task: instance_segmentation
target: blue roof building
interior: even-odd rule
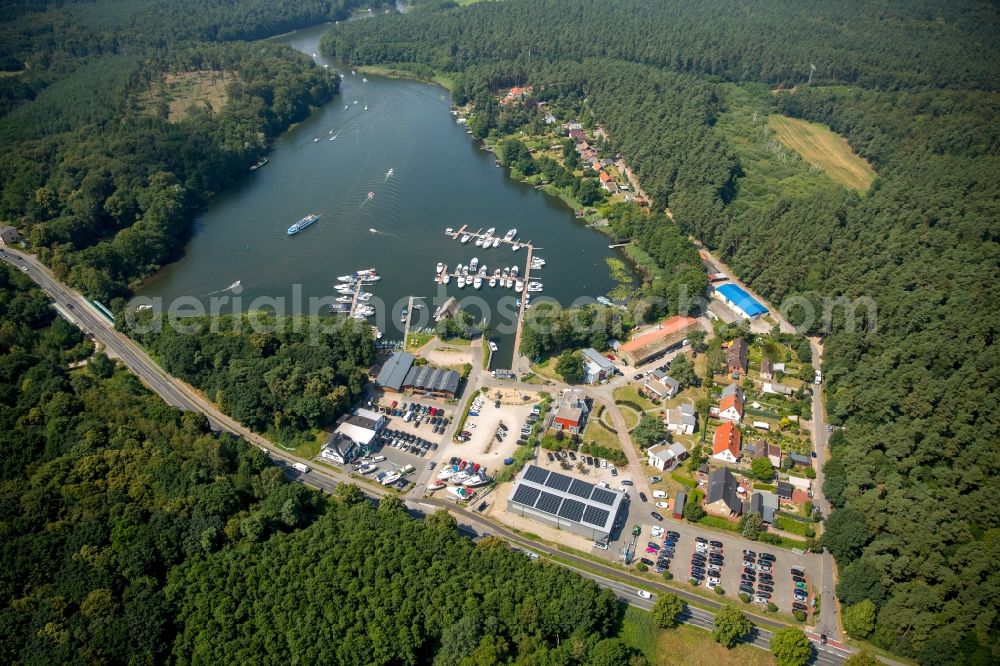
[[[716,287],[715,292],[717,297],[735,310],[742,316],[748,319],[752,319],[767,313],[769,311],[762,304],[751,296],[743,289],[736,284],[728,283]]]

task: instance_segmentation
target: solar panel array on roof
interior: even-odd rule
[[[568,490],[568,492],[578,497],[589,499],[593,490],[594,486],[591,484],[577,479],[573,479]]]
[[[555,515],[558,513],[562,499],[560,496],[550,493],[542,491],[535,508],[543,512]]]
[[[615,497],[614,493],[601,488],[595,487],[591,496],[590,499],[596,502],[609,506],[613,504]]]
[[[584,511],[583,517],[583,521],[591,524],[604,526],[606,523],[609,515],[608,511],[591,506],[587,506]]]
[[[559,512],[559,516],[575,522],[579,522],[584,514],[585,505],[581,502],[573,499],[565,498]]]
[[[565,475],[555,472],[550,472],[548,479],[544,482],[546,486],[560,491],[566,491],[570,486],[572,479]]]
[[[535,487],[520,485],[512,497],[512,501],[530,506],[533,506],[541,492]]]
[[[549,472],[542,468],[531,464],[526,470],[524,476],[525,479],[534,483],[540,484],[544,484]]]

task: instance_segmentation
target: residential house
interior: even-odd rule
[[[679,382],[671,377],[664,375],[662,379],[657,379],[653,377],[649,377],[643,385],[643,391],[650,397],[657,400],[667,400],[673,398],[680,390]]]
[[[743,338],[739,337],[732,341],[727,350],[726,369],[727,373],[733,374],[737,373],[741,376],[745,376],[747,371],[747,353],[748,349],[747,344]]]
[[[767,449],[768,445],[766,441],[762,439],[758,439],[750,444],[746,447],[746,452],[752,459],[763,458],[767,458]]]
[[[723,467],[715,470],[709,476],[706,489],[705,510],[710,513],[725,516],[740,516],[743,510],[743,504],[737,491],[739,487],[735,477],[728,468]]]
[[[686,402],[675,409],[667,409],[664,416],[666,430],[670,433],[688,435],[693,434],[696,424],[696,416],[694,407]]]
[[[716,460],[733,464],[737,463],[740,457],[741,445],[741,432],[737,425],[731,421],[727,421],[718,427],[714,434],[713,445],[712,458]]]
[[[648,464],[661,471],[667,471],[674,468],[678,464],[688,455],[687,449],[679,443],[675,442],[670,444],[661,444],[655,445],[647,449],[647,460]]]
[[[720,399],[718,418],[728,421],[739,422],[742,420],[744,412],[744,405],[739,394],[734,393]]]
[[[780,468],[781,465],[782,451],[779,445],[773,444],[768,444],[767,451],[767,455],[771,463],[773,468]]]
[[[356,409],[353,414],[342,416],[338,421],[336,428],[324,444],[321,451],[321,458],[340,464],[347,464],[357,457],[371,452],[375,447],[376,441],[388,422],[385,415],[365,409]]]
[[[763,392],[769,394],[778,394],[787,396],[792,395],[793,391],[790,387],[779,383],[768,382],[764,382],[762,388]]]
[[[563,394],[552,416],[551,427],[557,431],[561,430],[576,434],[583,431],[589,410],[582,391],[568,388]]]
[[[791,501],[794,489],[791,483],[784,481],[779,481],[777,485],[777,494],[780,499]]]
[[[321,451],[321,458],[332,462],[336,464],[344,465],[348,464],[358,456],[357,450],[358,448],[357,443],[342,434],[335,432],[327,440],[324,444]]]
[[[571,122],[566,125],[567,130],[571,131],[582,131],[583,127],[581,123],[577,122]]]
[[[20,239],[19,232],[15,227],[8,225],[0,225],[0,246],[12,244]]]
[[[605,171],[601,171],[599,175],[599,179],[603,184],[612,180],[611,176],[606,172]]]
[[[593,348],[587,348],[582,350],[582,354],[584,363],[584,382],[588,384],[593,384],[598,383],[614,375],[616,368],[612,362]]]
[[[773,524],[775,515],[779,508],[779,500],[778,495],[768,491],[754,491],[749,499],[744,501],[743,510],[743,514],[753,513],[759,515],[764,523],[769,524]]]
[[[617,185],[614,181],[607,181],[602,183],[602,188],[606,190],[610,196],[618,193],[619,189]]]
[[[570,138],[580,141],[586,139],[585,135],[583,131],[579,129],[574,129],[569,132]]]
[[[801,454],[793,453],[789,453],[788,457],[792,462],[794,466],[799,467],[811,467],[811,461],[810,456]]]
[[[761,362],[760,371],[760,377],[764,380],[771,380],[774,378],[774,374],[773,367],[771,359],[764,357]]]
[[[738,397],[741,403],[745,403],[745,395],[738,383],[734,382],[724,387],[721,393],[721,398],[725,398],[734,395]]]

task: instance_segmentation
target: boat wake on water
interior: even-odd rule
[[[237,280],[226,288],[207,293],[205,296],[210,296],[222,293],[233,290],[241,286],[241,281]]]

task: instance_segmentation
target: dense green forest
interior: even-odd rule
[[[327,20],[343,18],[359,3],[348,0],[313,0],[306,2],[155,0],[106,2],[24,3],[0,28],[0,59],[18,74],[0,77],[0,219],[15,224],[57,274],[89,295],[109,299],[127,294],[130,285],[174,258],[186,239],[193,210],[240,176],[267,148],[268,140],[333,96],[340,79],[288,47],[240,42]],[[169,83],[184,78],[218,85],[221,99],[212,107],[191,100],[190,108],[170,109]]]
[[[539,99],[563,105],[575,97],[581,112],[609,131],[610,143],[633,167],[658,210],[668,208],[679,231],[702,240],[773,304],[794,296],[807,305],[789,310],[791,319],[823,339],[827,406],[832,422],[845,427],[833,434],[824,490],[835,508],[823,540],[842,566],[838,594],[851,616],[870,614],[874,622],[849,626],[854,635],[927,664],[995,662],[1000,656],[1000,576],[994,566],[1000,545],[1000,516],[990,508],[999,491],[998,352],[1000,173],[1000,99],[996,90],[997,8],[984,2],[700,3],[536,2],[509,0],[461,9],[441,7],[330,30],[323,48],[353,62],[413,63],[451,73],[456,103],[472,102],[497,120],[486,132],[502,133],[504,110],[489,110],[489,94],[515,84],[532,84]],[[751,148],[765,145],[759,134],[738,135],[733,117],[750,97],[761,114],[778,113],[827,124],[875,167],[879,177],[864,196],[842,188],[799,161],[780,166],[807,187],[785,190]],[[839,298],[860,303],[853,323]],[[809,62],[818,68],[808,86]],[[656,213],[656,225],[671,224]],[[806,321],[808,307],[819,315]]]
[[[293,440],[298,434],[330,423],[361,397],[367,382],[367,370],[375,364],[370,326],[353,319],[328,320],[328,330],[319,330],[318,322],[301,317],[276,318],[261,313],[252,315],[192,318],[183,319],[177,327],[169,325],[164,315],[160,326],[142,322],[151,332],[134,335],[155,356],[167,371],[199,388],[225,412],[251,429],[273,432],[285,440]]]
[[[98,353],[83,367],[68,371],[66,362],[89,356],[92,350],[76,328],[54,317],[44,294],[17,272],[0,265],[0,562],[0,659],[9,664],[94,663],[290,663],[365,664],[382,663],[499,664],[511,658],[538,664],[621,664],[599,658],[601,654],[632,655],[615,637],[621,614],[613,594],[557,566],[539,565],[497,539],[475,544],[459,535],[446,513],[417,521],[393,498],[376,508],[353,486],[342,487],[333,501],[288,479],[259,449],[229,436],[210,433],[206,418],[168,407],[126,371]]]

